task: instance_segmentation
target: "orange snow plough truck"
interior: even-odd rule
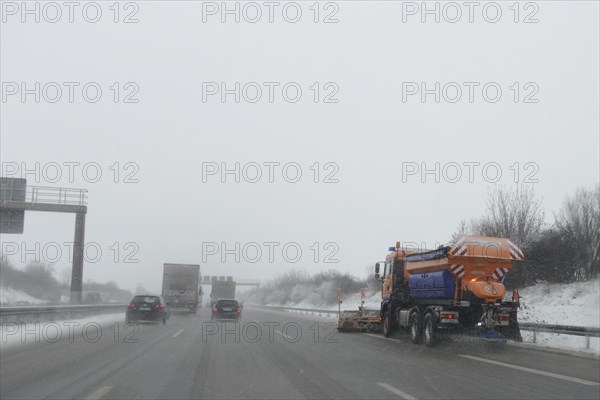
[[[411,341],[416,344],[422,342],[430,346],[434,345],[441,335],[449,331],[458,332],[461,337],[479,336],[491,341],[522,340],[517,320],[517,311],[519,307],[518,293],[514,291],[511,300],[504,300],[506,290],[503,283],[514,262],[524,260],[522,251],[508,239],[466,235],[450,246],[441,246],[436,250],[420,252],[404,251],[398,242],[384,261],[376,264],[375,277],[382,282],[381,322],[384,335],[389,337],[395,329],[408,329]]]

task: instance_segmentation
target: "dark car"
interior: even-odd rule
[[[160,323],[166,324],[166,321],[169,317],[169,308],[161,296],[151,295],[137,295],[131,300],[126,313],[126,322],[128,323],[138,321],[156,321]]]
[[[211,320],[220,319],[233,319],[237,321],[241,318],[241,313],[242,309],[240,305],[237,300],[233,299],[220,299],[213,305],[212,309]]]

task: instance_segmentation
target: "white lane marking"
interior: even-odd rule
[[[174,338],[175,338],[181,334],[184,330],[185,329],[182,329],[180,330],[173,335],[171,336]]]
[[[546,376],[569,381],[586,385],[591,386],[596,386],[600,385],[600,383],[563,375],[529,368],[510,364],[478,357],[467,355],[458,355],[461,357],[492,364],[514,369],[535,374]]]
[[[380,386],[393,393],[406,400],[417,400],[416,398],[396,388],[385,383],[376,383]]]
[[[98,389],[85,398],[85,400],[97,400],[101,398],[114,387],[112,386],[103,386]]]
[[[275,332],[281,335],[287,339],[291,341],[296,341],[296,339],[289,336],[280,331],[276,330]]]

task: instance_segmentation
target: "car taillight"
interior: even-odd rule
[[[499,315],[498,320],[501,321],[507,321],[509,320],[509,316],[507,315]]]
[[[218,308],[215,306],[213,306],[212,309],[213,312],[218,312]]]
[[[441,313],[440,316],[441,319],[455,319],[456,317],[456,315],[452,313]]]
[[[157,309],[163,309],[164,307],[164,305],[162,304],[158,304],[157,307]]]
[[[134,304],[130,303],[129,305],[128,303],[128,309],[131,309],[135,307]]]
[[[236,310],[237,313],[241,313],[241,307],[238,306]]]

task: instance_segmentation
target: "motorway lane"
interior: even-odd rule
[[[342,333],[337,333],[334,337],[339,343],[331,344],[322,343],[316,344],[305,340],[290,345],[295,352],[309,362],[318,363],[323,370],[330,371],[331,378],[346,384],[348,388],[366,398],[373,396],[372,386],[374,382],[390,385],[415,398],[472,398],[479,399],[516,398],[600,398],[600,361],[509,346],[490,346],[480,342],[445,342],[434,348],[428,348],[422,345],[417,346],[401,338],[385,338],[381,335]],[[533,369],[535,373],[490,364],[481,360],[498,362]],[[589,384],[566,381],[566,377],[578,378]],[[546,372],[565,376],[561,378],[538,375]],[[301,322],[295,314],[289,314],[288,320]],[[307,319],[304,325],[309,332],[311,321]],[[476,361],[462,356],[477,357]],[[267,312],[261,311],[261,317],[265,316]]]
[[[444,343],[432,349],[379,335],[338,333],[329,319],[245,308],[241,325],[232,322],[214,323],[209,322],[209,310],[203,309],[195,317],[173,316],[166,325],[140,324],[137,331],[125,330],[121,320],[118,332],[105,324],[100,340],[92,344],[79,335],[70,342],[67,337],[56,343],[34,343],[0,347],[0,395],[1,399],[20,398],[121,398],[125,399],[148,398],[188,399],[193,398],[290,398],[403,398],[407,399],[452,398],[600,398],[599,361],[509,346],[501,349],[491,348],[479,343]],[[525,371],[492,364],[489,360],[531,369]],[[549,376],[540,373],[557,374]]]
[[[16,398],[85,398],[99,394],[104,398],[210,398],[214,397],[233,398],[246,398],[249,385],[256,384],[251,393],[254,398],[303,398],[299,392],[290,391],[289,385],[276,385],[277,374],[286,382],[284,374],[270,365],[257,346],[235,342],[234,338],[227,338],[222,344],[219,337],[212,337],[203,341],[201,333],[202,322],[209,322],[208,310],[202,310],[197,317],[183,316],[172,316],[166,326],[153,324],[140,324],[137,332],[126,340],[126,335],[134,332],[121,325],[117,341],[113,332],[105,328],[105,333],[97,343],[89,343],[79,336],[72,342],[65,340],[55,343],[32,343],[0,349],[0,395],[1,399]],[[209,323],[210,327],[217,327],[223,324]],[[228,326],[235,327],[235,323],[229,321]]]

